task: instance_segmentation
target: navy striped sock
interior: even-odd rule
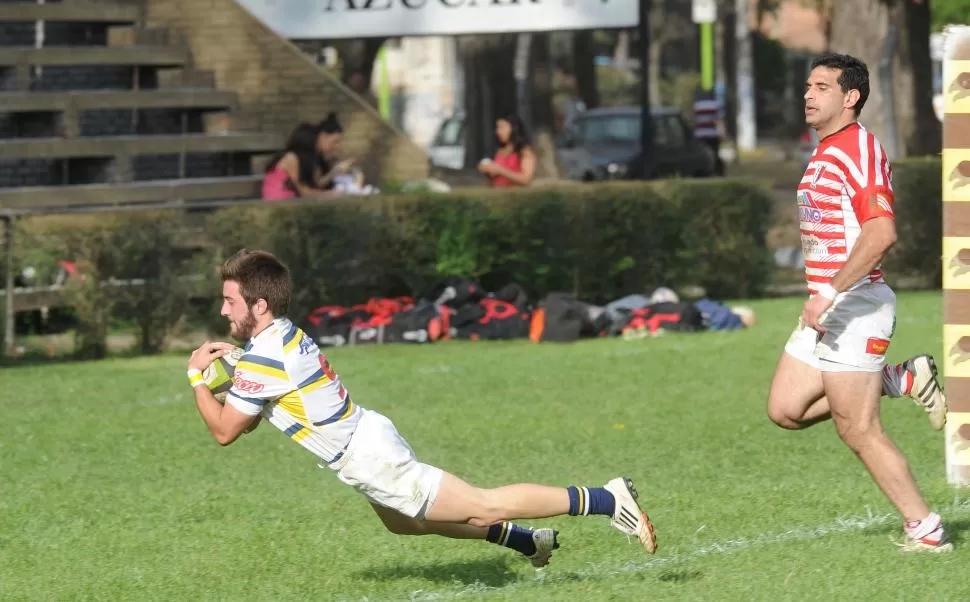
[[[487,541],[493,543],[515,550],[527,556],[530,556],[536,553],[536,547],[532,535],[532,530],[527,529],[510,522],[505,521],[491,525],[488,529],[486,537]]]
[[[600,487],[593,488],[570,486],[567,490],[569,497],[569,515],[604,515],[613,516],[615,509],[615,500],[612,494],[604,488]]]

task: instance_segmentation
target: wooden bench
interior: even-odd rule
[[[186,64],[188,58],[185,50],[177,46],[54,46],[37,48],[29,47],[0,47],[0,67],[63,66],[135,66],[180,67]]]
[[[147,135],[95,137],[57,137],[0,139],[0,159],[43,159],[104,157],[198,153],[250,153],[254,154],[274,152],[282,146],[283,141],[280,135],[260,133],[229,133],[221,134]]]
[[[130,183],[32,187],[9,189],[0,189],[0,209],[25,209],[33,207],[64,207],[175,202],[187,202],[218,199],[251,199],[260,198],[262,175],[216,178],[193,178],[173,180],[156,180]]]
[[[204,88],[163,88],[139,90],[109,90],[14,92],[0,92],[0,113],[48,112],[79,111],[111,109],[192,109],[231,110],[237,107],[238,100],[235,92]]]
[[[0,3],[0,22],[26,22],[35,21],[96,23],[113,25],[118,24],[128,24],[138,22],[139,15],[138,6],[106,3],[78,2],[71,1],[42,4],[24,2]]]

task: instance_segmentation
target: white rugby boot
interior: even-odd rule
[[[903,367],[913,375],[913,383],[908,396],[912,398],[916,404],[923,408],[935,430],[942,430],[946,424],[947,404],[947,399],[938,379],[938,371],[932,356],[926,354],[915,356],[903,362]]]
[[[533,529],[532,538],[536,548],[536,552],[527,557],[535,568],[542,568],[548,564],[554,550],[559,548],[558,537],[558,531],[550,528]]]
[[[615,497],[615,509],[611,521],[613,527],[628,535],[636,536],[645,549],[651,554],[655,553],[657,546],[656,537],[653,526],[648,517],[642,510],[637,501],[638,494],[631,479],[624,477],[618,477],[608,482],[604,487],[608,491]]]

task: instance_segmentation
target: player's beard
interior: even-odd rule
[[[252,338],[254,332],[256,327],[256,319],[252,309],[247,309],[247,316],[240,322],[231,322],[230,335],[238,341],[247,341]]]

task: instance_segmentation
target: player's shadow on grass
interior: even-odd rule
[[[956,547],[966,543],[970,537],[970,519],[962,518],[948,521],[944,515],[944,526],[951,540]]]
[[[460,584],[466,586],[479,584],[490,587],[501,587],[520,580],[519,574],[510,569],[509,559],[505,558],[473,560],[461,562],[444,562],[401,564],[390,566],[381,566],[357,572],[360,578],[378,581],[389,581],[414,578],[418,578],[442,584]]]
[[[680,584],[698,580],[703,578],[703,573],[698,570],[691,570],[684,569],[680,570],[668,570],[661,573],[657,579],[660,581],[669,583]]]

